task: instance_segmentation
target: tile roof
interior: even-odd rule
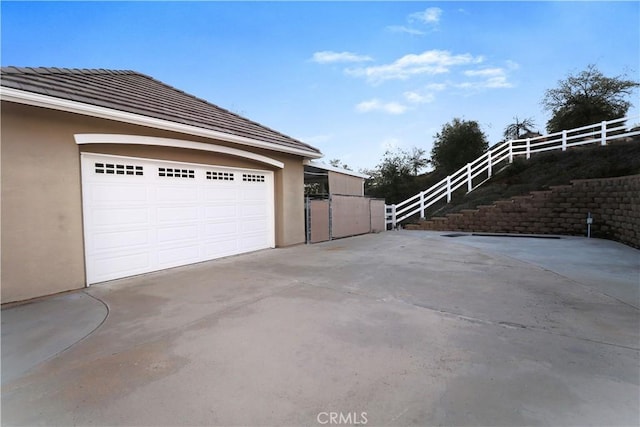
[[[125,70],[40,68],[1,67],[1,86],[82,103],[145,116],[260,141],[275,145],[274,150],[279,147],[306,151],[317,154],[321,154],[318,149],[293,138],[231,112],[138,72]]]

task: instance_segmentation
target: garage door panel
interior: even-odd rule
[[[263,218],[266,213],[266,208],[264,205],[256,204],[248,204],[240,206],[240,213],[241,217],[245,218],[258,217]]]
[[[208,242],[203,245],[203,252],[205,257],[210,259],[233,255],[238,254],[240,250],[240,246],[238,243],[237,236],[232,237],[227,239],[220,238],[216,241],[212,242]]]
[[[133,229],[131,230],[123,230],[107,232],[97,232],[95,235],[95,239],[92,248],[96,251],[130,248],[138,246],[139,247],[144,247],[150,244],[149,234],[146,229]]]
[[[208,206],[204,207],[204,216],[205,220],[218,219],[225,219],[233,221],[237,218],[238,214],[238,208],[236,205],[222,204],[224,205]]]
[[[227,201],[234,202],[238,197],[237,190],[238,192],[237,186],[229,186],[219,187],[215,187],[205,188],[203,192],[205,202],[209,201],[213,201],[217,202],[222,201]]]
[[[199,208],[196,206],[190,206],[174,207],[165,206],[157,208],[157,221],[160,223],[167,223],[189,221],[197,221],[199,216]]]
[[[147,207],[131,208],[123,208],[112,208],[92,209],[90,213],[93,225],[100,227],[117,226],[130,226],[147,224],[149,220],[149,213]]]
[[[240,239],[239,246],[240,251],[251,251],[256,250],[263,249],[265,244],[265,240],[263,236],[257,235],[247,235],[249,236],[244,236]]]
[[[242,197],[241,196],[242,200],[247,201],[258,201],[262,202],[262,201],[266,200],[266,194],[263,186],[258,187],[260,188],[252,188],[250,189],[244,188],[241,193]]]
[[[161,248],[158,249],[158,263],[159,269],[165,268],[169,268],[196,262],[201,261],[199,246],[188,245],[188,246],[179,247]]]
[[[156,195],[156,200],[159,204],[166,203],[170,204],[184,202],[182,203],[196,202],[198,199],[198,189],[188,185],[174,185],[170,186],[164,186],[157,188]]]
[[[112,204],[116,202],[123,203],[132,203],[144,204],[148,203],[149,199],[146,188],[140,186],[140,184],[126,185],[111,183],[105,183],[103,184],[94,184],[91,194],[91,201],[97,205]]]
[[[87,273],[96,280],[93,283],[101,281],[110,280],[136,274],[147,271],[151,266],[150,257],[149,252],[145,252],[127,253],[121,253],[111,256],[104,256],[98,259],[91,265],[91,270]]]
[[[203,236],[208,239],[217,237],[215,236],[224,237],[226,241],[229,237],[237,234],[239,230],[238,225],[234,222],[230,222],[221,221],[213,223],[213,222],[206,223],[203,228],[204,229]]]
[[[83,202],[87,280],[89,284],[227,256],[249,251],[273,247],[274,236],[273,173],[229,168],[218,168],[201,165],[169,163],[160,160],[123,158],[116,156],[82,153]],[[114,174],[106,173],[107,165],[113,165]],[[102,164],[103,173],[97,173],[95,164]],[[118,174],[118,163],[123,165],[124,174]],[[126,175],[128,169],[133,175]]]
[[[257,220],[246,220],[242,222],[240,229],[240,233],[259,233],[263,230],[266,225],[266,221],[261,219]]]
[[[188,240],[197,241],[199,233],[198,232],[199,227],[197,223],[194,224],[171,227],[160,227],[157,231],[157,243],[160,244],[171,242],[179,242]]]

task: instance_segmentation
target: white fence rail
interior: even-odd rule
[[[634,121],[629,126],[637,125],[640,120],[640,116],[621,118],[541,136],[533,138],[510,140],[497,145],[478,158],[429,188],[395,205],[386,205],[386,224],[395,228],[403,221],[417,214],[424,219],[426,209],[441,200],[446,199],[447,203],[451,201],[453,192],[465,185],[468,193],[492,177],[494,167],[505,160],[511,163],[516,156],[523,156],[529,159],[531,154],[554,150],[561,150],[565,151],[569,148],[592,144],[604,146],[613,141],[640,135],[640,130],[632,130],[626,126],[628,121]],[[485,179],[474,185],[473,179],[482,175]]]

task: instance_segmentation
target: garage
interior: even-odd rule
[[[235,168],[149,159],[82,153],[81,163],[86,275],[87,284],[91,284],[262,249],[275,247],[274,216],[274,180],[272,171]]]
[[[132,70],[1,67],[0,76],[2,139],[1,178],[2,219],[1,234],[3,249],[0,263],[1,303],[11,303],[79,289],[95,283],[267,248],[297,245],[305,242],[304,201],[304,163],[323,156],[317,148],[146,75]]]

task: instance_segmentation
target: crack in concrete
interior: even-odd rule
[[[467,316],[462,314],[426,305],[395,298],[391,299],[378,297],[349,290],[342,290],[330,287],[305,282],[301,282],[300,285],[305,285],[330,290],[344,294],[352,295],[383,302],[397,302],[429,310],[440,314],[446,317],[452,318],[470,323],[488,326],[496,326],[509,329],[518,329],[546,333],[557,336],[576,339],[593,343],[640,352],[640,347],[634,347],[597,340],[581,336],[560,333],[552,331],[546,328],[530,325],[526,325],[514,322],[504,321],[494,321]]]

